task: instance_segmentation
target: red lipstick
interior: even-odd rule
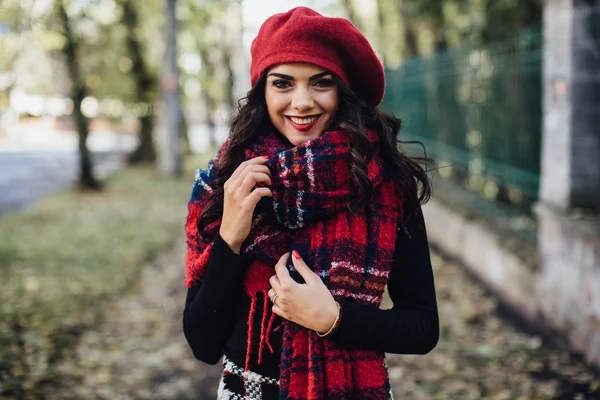
[[[286,118],[289,122],[296,130],[301,131],[307,131],[314,127],[315,125],[319,120],[321,116],[320,114],[319,116],[315,118],[315,120],[307,124],[298,124],[292,121],[290,117],[286,116]]]

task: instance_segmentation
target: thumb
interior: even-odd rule
[[[286,266],[290,256],[289,252],[281,256],[275,267],[275,271],[278,278],[282,283],[286,283],[290,281],[293,281]]]
[[[318,277],[308,266],[301,257],[297,250],[292,251],[292,261],[295,268],[302,277],[306,283],[313,282]]]

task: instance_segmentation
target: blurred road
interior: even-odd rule
[[[6,135],[0,137],[0,214],[26,206],[43,196],[66,187],[76,181],[78,172],[77,134],[72,131],[58,129],[54,120],[50,118],[23,122],[5,127]],[[97,178],[102,179],[121,168],[123,155],[135,148],[137,141],[135,135],[122,135],[107,126],[99,124],[92,128],[86,142],[91,154],[92,162]]]
[[[78,159],[76,136],[74,132],[58,132],[40,122],[30,124],[22,124],[15,128],[11,137],[0,137],[0,214],[24,207],[43,196],[65,187],[77,180]],[[109,129],[98,129],[90,133],[87,144],[92,154],[93,164],[98,178],[102,179],[115,172],[123,166],[124,155],[134,149],[137,144],[135,136],[117,134]],[[207,152],[210,148],[210,130],[204,122],[190,125],[190,144],[193,152]],[[218,142],[224,141],[228,133],[227,125],[222,123],[214,127]]]
[[[78,154],[73,151],[65,151],[61,150],[53,151],[34,150],[30,151],[8,152],[0,152],[0,214],[26,206],[42,196],[63,188],[76,181],[78,169]],[[104,178],[122,167],[123,152],[104,152],[92,152],[92,159],[97,178]]]

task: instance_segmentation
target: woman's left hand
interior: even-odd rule
[[[307,265],[295,250],[291,260],[295,268],[305,280],[305,284],[299,284],[291,277],[286,266],[291,253],[284,254],[275,266],[276,275],[270,278],[271,288],[267,294],[272,299],[277,295],[272,309],[274,313],[281,317],[298,324],[308,329],[323,333],[328,331],[333,325],[337,316],[337,305],[332,295],[320,278]]]

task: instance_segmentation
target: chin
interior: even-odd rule
[[[291,138],[293,139],[289,141],[296,146],[298,146],[311,140],[315,139],[321,135],[312,135],[310,136],[306,135],[308,136],[297,137]]]
[[[295,132],[288,134],[290,135],[285,135],[291,143],[295,145],[296,146],[298,146],[310,140],[312,140],[318,138],[323,132],[323,130],[319,130],[314,133],[300,132]]]

